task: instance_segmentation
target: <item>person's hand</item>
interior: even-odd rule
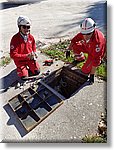
[[[31,60],[33,60],[35,56],[35,54],[34,53],[31,53],[27,54],[27,57]]]
[[[31,60],[36,60],[37,56],[38,57],[36,52],[31,52],[33,53],[30,53],[26,56]]]
[[[35,58],[38,58],[38,56],[36,52],[34,52]]]

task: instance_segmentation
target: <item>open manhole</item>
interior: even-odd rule
[[[80,70],[74,67],[69,65],[70,66],[64,66],[58,70],[53,72],[54,73],[52,73],[42,81],[49,86],[57,92],[59,93],[66,98],[68,98],[74,94],[87,80],[88,79],[87,75],[83,74]]]
[[[28,132],[41,122],[47,117],[60,106],[63,104],[63,99],[69,98],[71,96],[87,81],[87,76],[84,74],[79,70],[73,67],[67,66],[63,66],[63,67],[53,72],[49,75],[43,79],[38,82],[34,88],[32,87],[30,87],[14,97],[8,101],[8,103],[24,127]]]

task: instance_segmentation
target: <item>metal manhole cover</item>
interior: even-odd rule
[[[9,100],[9,104],[14,112],[15,112],[18,118],[22,124],[25,129],[29,132],[31,130],[47,117],[55,110],[61,105],[63,104],[63,101],[56,95],[47,88],[44,86],[40,84],[41,85],[38,85],[36,89],[29,88],[16,96]]]

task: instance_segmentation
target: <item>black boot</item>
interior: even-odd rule
[[[94,74],[90,74],[90,76],[89,80],[90,84],[93,84],[94,82]]]
[[[30,69],[28,69],[28,74],[29,76],[33,76],[34,75]]]
[[[66,53],[66,58],[70,57],[70,50],[67,50]]]
[[[40,74],[40,70],[35,70],[34,72],[36,73],[33,75],[39,75]]]
[[[22,81],[26,81],[26,79],[27,81],[26,76],[22,76],[21,79]]]
[[[75,60],[71,63],[74,65],[76,65],[80,63],[85,61],[86,60],[77,61],[79,60]]]

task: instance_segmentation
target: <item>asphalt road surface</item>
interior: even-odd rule
[[[7,101],[14,96],[22,91],[22,89],[15,89],[14,87],[10,88],[7,92],[1,92],[0,113],[1,122],[0,133],[0,137],[2,141],[7,142],[80,142],[83,137],[87,134],[96,134],[97,130],[97,126],[100,119],[101,112],[105,112],[106,104],[106,82],[99,80],[95,77],[95,85],[90,85],[86,84],[73,96],[65,100],[63,105],[61,106],[42,122],[31,131],[27,135],[22,127],[18,122],[15,116],[12,112],[7,106]],[[0,25],[1,33],[0,42],[1,40],[0,48],[5,54],[9,53],[9,43],[12,35],[18,32],[18,28],[16,24],[16,21],[19,15],[23,14],[28,16],[32,21],[32,25],[31,32],[35,37],[36,40],[40,40],[46,43],[50,42],[54,42],[62,38],[72,38],[79,30],[79,26],[81,21],[86,17],[91,17],[97,20],[97,26],[106,34],[105,9],[104,1],[95,0],[97,1],[82,0],[78,1],[74,0],[41,0],[35,3],[21,4],[9,4],[9,6],[7,1],[2,3],[2,7],[0,10],[0,16],[2,20]],[[15,67],[12,61],[8,66],[0,68],[0,80],[1,84],[0,91],[2,91],[2,88],[6,88],[9,82],[13,81],[16,76],[14,71]],[[42,72],[49,69],[52,71],[58,67],[62,66],[63,62],[59,61],[55,62],[51,67],[45,67],[42,65],[43,61],[48,57],[41,54],[39,54],[38,60],[40,63]]]

